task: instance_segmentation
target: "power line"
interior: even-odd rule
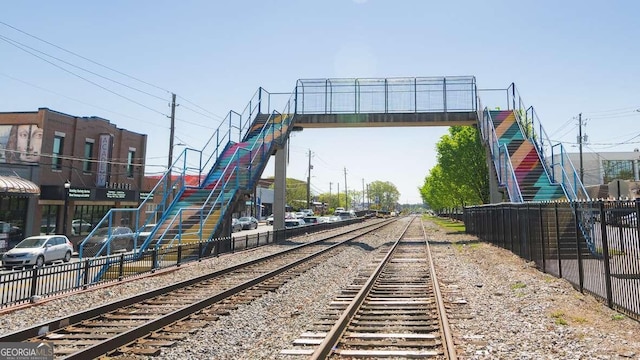
[[[64,60],[34,48],[27,45],[1,35],[0,34],[0,38],[6,42],[11,42],[19,45],[41,54],[47,56],[70,66],[83,71],[125,87],[157,99],[164,101],[166,101],[166,99],[147,92],[133,87],[113,79],[107,77]]]
[[[16,31],[45,43],[58,49],[78,57],[82,59],[104,68],[144,84],[166,92],[171,93],[170,91],[158,86],[142,80],[117,70],[97,62],[93,60],[61,47],[57,45],[33,35],[15,27],[4,22],[0,21],[0,24],[4,25]]]
[[[17,48],[34,56],[70,74],[94,85],[108,92],[142,107],[159,114],[164,116],[168,116],[167,115],[159,111],[145,105],[139,102],[122,95],[99,84],[84,77],[64,68],[25,49],[19,45],[12,42],[0,35],[0,39]]]
[[[0,72],[0,75],[4,76],[10,79],[24,84],[35,88],[67,99],[85,105],[123,117],[142,122],[156,126],[161,127],[156,123],[144,120],[137,118],[105,108],[92,104],[61,94],[49,89],[31,83],[17,78],[7,74]]]
[[[86,57],[57,45],[4,22],[0,21],[1,24],[12,29],[46,44],[108,70],[151,87],[155,88],[164,92],[171,94],[172,92],[159,86],[140,79]],[[37,52],[55,59],[69,65],[87,72],[135,91],[142,93],[160,100],[166,101],[166,99],[123,83],[73,64],[41,51],[12,39],[0,35],[5,41],[19,48],[16,44],[12,44],[8,41],[14,42]],[[186,109],[197,113],[203,116],[216,120],[225,119],[213,113],[201,106],[181,96],[181,99],[190,104],[212,115],[208,116],[185,106]],[[181,121],[194,125],[214,129],[212,128],[184,120]],[[110,92],[113,92],[92,82],[91,83]],[[30,54],[39,58],[44,61],[47,61],[31,53]],[[149,109],[149,108],[134,101],[137,104]],[[25,49],[20,49],[28,53]],[[60,68],[65,71],[68,71],[58,66]],[[87,80],[81,77],[83,80]]]
[[[179,96],[179,98],[188,103],[198,108],[199,109],[208,113],[212,116],[218,120],[224,121],[226,119],[225,118],[213,113],[210,111],[183,97],[184,96]],[[196,112],[193,110],[192,110],[192,111]]]

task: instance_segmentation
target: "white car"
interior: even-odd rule
[[[295,218],[293,219],[285,219],[285,228],[290,228],[294,227],[303,226],[306,224],[304,220],[301,218]]]
[[[65,235],[43,235],[29,237],[17,244],[14,248],[3,254],[2,259],[2,264],[5,269],[12,269],[18,267],[22,268],[30,266],[34,266],[40,268],[47,264],[53,263],[54,261],[61,260],[65,262],[69,262],[72,256],[73,250],[73,245]]]

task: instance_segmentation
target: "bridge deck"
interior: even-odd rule
[[[477,114],[474,110],[466,112],[423,112],[401,113],[361,113],[357,114],[353,113],[329,114],[296,114],[294,121],[294,127],[301,128],[329,128],[352,127],[399,127],[422,126],[439,126],[474,125],[478,123]]]

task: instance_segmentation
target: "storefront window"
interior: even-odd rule
[[[81,235],[88,235],[104,216],[111,208],[111,206],[101,205],[96,206],[90,205],[79,205],[74,207],[74,214],[72,222],[72,235],[80,236]]]
[[[26,216],[28,202],[27,198],[22,197],[4,196],[0,196],[0,249],[5,248],[11,248],[24,238],[24,227]]]
[[[44,205],[41,212],[42,214],[40,233],[41,235],[50,234],[56,234],[56,222],[58,210],[58,206],[52,205]]]

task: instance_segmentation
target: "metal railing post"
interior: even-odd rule
[[[32,269],[31,286],[30,293],[30,297],[32,297],[36,296],[37,286],[38,276],[38,272],[40,269],[36,266],[35,265]]]
[[[539,231],[540,235],[540,245],[541,253],[542,269],[546,274],[546,265],[545,246],[544,227],[543,212],[542,205],[540,202],[539,207],[540,227]]]
[[[605,283],[607,306],[612,309],[613,307],[610,266],[609,257],[610,257],[609,250],[607,232],[606,226],[606,221],[603,221],[605,212],[604,211],[604,201],[599,202],[601,221],[602,250],[604,262]],[[622,241],[622,237],[620,240]]]
[[[558,213],[558,202],[554,203],[555,213],[556,236],[556,241],[558,261],[558,269],[559,275],[558,273],[559,278],[562,278],[562,263],[561,248],[560,233],[560,229]]]
[[[88,258],[84,263],[83,285],[83,289],[87,289],[89,284],[89,275],[90,265],[90,261]]]
[[[118,281],[121,281],[123,278],[124,257],[124,253],[120,255],[119,262],[118,277]]]

